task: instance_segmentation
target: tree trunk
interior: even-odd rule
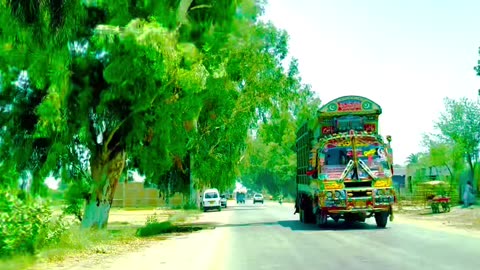
[[[191,205],[198,205],[198,197],[197,190],[195,189],[193,176],[192,171],[194,161],[194,157],[192,153],[189,153],[190,157],[189,158],[189,162],[188,166],[189,170],[189,188],[190,192],[189,201]]]
[[[93,184],[91,192],[86,201],[84,216],[82,222],[82,228],[96,228],[101,229],[106,227],[108,223],[109,214],[113,201],[114,194],[120,178],[125,166],[126,157],[125,156],[125,152],[120,152],[111,157],[108,155],[102,155],[92,163],[91,169],[92,171]]]

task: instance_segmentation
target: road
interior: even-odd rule
[[[143,250],[116,258],[106,258],[103,263],[77,269],[157,269],[232,270],[303,269],[384,269],[415,270],[478,269],[480,257],[480,238],[459,233],[426,228],[422,226],[413,225],[406,221],[389,223],[386,229],[377,229],[372,220],[367,223],[359,223],[347,228],[341,221],[336,225],[332,220],[326,229],[319,229],[314,225],[300,223],[297,215],[293,215],[292,205],[281,205],[277,203],[269,202],[264,205],[252,205],[251,200],[244,205],[232,205],[220,212],[212,212],[204,213],[198,222],[203,223],[215,224],[215,229],[209,229],[159,242]]]

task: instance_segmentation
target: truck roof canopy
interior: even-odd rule
[[[382,111],[381,107],[375,102],[365,97],[359,96],[350,95],[348,96],[343,96],[335,99],[327,103],[321,107],[318,111],[320,119],[321,118],[348,115],[381,115]]]

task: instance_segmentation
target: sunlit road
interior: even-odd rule
[[[231,206],[220,212],[205,212],[198,222],[215,224],[215,229],[206,230],[160,242],[149,248],[88,268],[97,269],[181,269],[207,270],[218,269],[232,270],[291,269],[392,269],[407,270],[477,269],[480,265],[480,238],[470,237],[455,233],[428,229],[400,222],[389,223],[386,229],[377,229],[372,220],[365,224],[358,223],[348,228],[340,221],[337,225],[332,221],[327,229],[319,229],[314,225],[301,224],[298,220],[298,215],[293,215],[292,205],[281,205],[271,202],[264,205],[253,205],[249,200],[246,205]]]

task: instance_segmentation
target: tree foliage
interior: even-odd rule
[[[137,168],[151,181],[164,188],[171,185],[172,174],[180,173],[182,183],[175,183],[179,191],[186,191],[185,176],[192,172],[198,180],[197,186],[228,186],[235,178],[235,169],[244,150],[247,132],[260,116],[268,115],[282,115],[281,111],[290,109],[289,101],[305,94],[299,93],[300,83],[295,65],[289,71],[285,71],[282,64],[287,54],[287,33],[275,28],[272,24],[259,22],[256,18],[262,13],[262,5],[253,0],[232,1],[168,0],[156,1],[114,0],[92,1],[5,1],[0,4],[1,41],[0,64],[2,88],[0,99],[2,111],[1,124],[1,154],[3,170],[14,168],[14,172],[32,171],[34,176],[34,193],[40,190],[43,178],[53,171],[65,180],[69,179],[82,184],[71,185],[82,190],[81,194],[90,202],[111,204],[116,186],[126,166]]]
[[[248,142],[245,157],[242,161],[242,183],[248,187],[258,190],[265,190],[274,195],[281,194],[290,195],[294,196],[296,191],[296,184],[295,180],[296,170],[296,132],[299,126],[308,120],[314,118],[321,102],[310,89],[308,85],[302,85],[298,77],[298,73],[297,62],[294,60],[290,66],[289,71],[290,76],[298,80],[292,80],[287,83],[295,95],[290,98],[288,104],[277,103],[267,114],[263,114],[256,129]]]
[[[446,98],[445,101],[445,112],[441,114],[436,126],[445,138],[455,145],[455,156],[450,156],[450,160],[459,156],[458,150],[461,152],[469,167],[471,173],[471,177],[473,177],[475,167],[478,162],[478,155],[480,143],[480,103],[463,98],[458,101]]]

